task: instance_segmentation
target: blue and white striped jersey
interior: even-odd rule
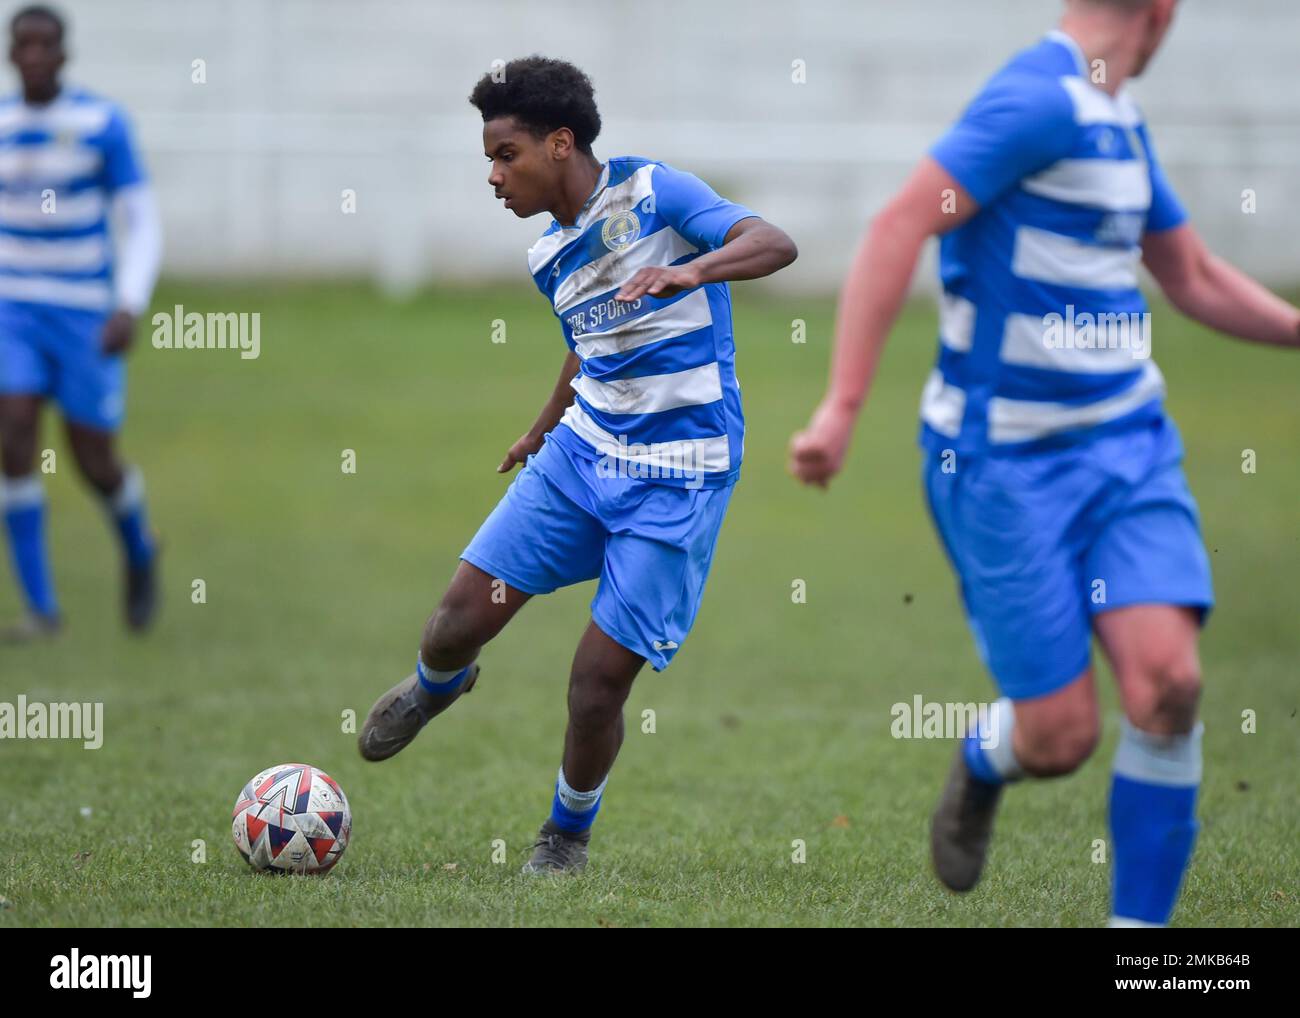
[[[65,89],[50,103],[43,106],[27,105],[20,94],[0,101],[0,302],[32,303],[107,313],[113,309],[112,256],[108,222],[109,203],[116,190],[144,181],[144,171],[133,146],[125,117],[115,104],[84,91]]]
[[[1034,449],[1148,421],[1163,413],[1164,380],[1150,357],[1149,315],[1136,278],[1143,234],[1181,226],[1187,216],[1163,174],[1139,110],[1122,89],[1114,98],[1095,86],[1076,42],[1055,31],[1037,45],[1015,56],[987,85],[931,154],[982,206],[973,218],[941,239],[941,278],[940,353],[922,396],[922,442],[926,447],[979,453]]]
[[[641,268],[684,264],[721,246],[733,224],[755,213],[719,197],[701,179],[656,161],[635,157],[610,158],[587,205],[570,228],[554,222],[528,253],[530,271],[560,320],[566,342],[582,361],[572,384],[577,397],[552,435],[571,452],[648,481],[686,487],[720,487],[737,479],[742,454],[744,425],[735,368],[729,291],[726,283],[713,283],[667,298],[644,297],[624,304],[613,296]]]

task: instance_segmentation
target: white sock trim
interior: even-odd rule
[[[0,477],[0,508],[7,511],[36,507],[45,504],[45,495],[44,486],[38,474],[34,473],[18,478]]]
[[[144,501],[144,487],[143,476],[139,469],[130,465],[124,470],[122,482],[117,490],[105,499],[114,515],[119,517],[127,515],[139,508]]]
[[[989,730],[987,739],[981,740],[980,745],[984,749],[986,757],[997,773],[1006,781],[1012,781],[1023,777],[1026,772],[1014,754],[1012,734],[1014,729],[1014,703],[1008,697],[1003,697],[991,705],[989,713]]]
[[[1204,724],[1198,722],[1191,733],[1176,735],[1159,735],[1137,729],[1125,717],[1122,721],[1122,731],[1113,766],[1114,773],[1136,781],[1174,787],[1189,787],[1199,785],[1202,777],[1202,755],[1201,746]]]
[[[1107,928],[1165,928],[1165,924],[1149,922],[1131,918],[1114,915],[1112,915],[1107,924]]]
[[[608,774],[596,788],[589,791],[578,791],[569,786],[561,766],[557,778],[557,792],[561,802],[566,808],[576,812],[584,812],[593,808],[603,792],[608,781]]]

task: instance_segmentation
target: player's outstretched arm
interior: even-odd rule
[[[924,242],[932,235],[941,234],[964,223],[977,211],[977,203],[936,160],[926,157],[898,193],[875,218],[863,238],[840,295],[830,377],[827,392],[807,428],[792,438],[789,468],[802,482],[825,487],[842,466],[856,419],[874,377],[885,342],[904,301]]]
[[[515,466],[525,462],[528,456],[537,452],[542,447],[545,435],[557,425],[575,398],[571,383],[580,368],[580,359],[571,350],[566,356],[558,379],[552,394],[532,427],[511,446],[502,462],[497,469],[498,473],[510,472]]]
[[[756,279],[770,275],[791,264],[797,257],[797,248],[793,240],[783,230],[756,216],[737,221],[727,232],[722,246],[682,266],[647,267],[638,271],[625,283],[616,296],[619,301],[634,301],[645,295],[656,297],[668,297],[705,284]]]
[[[1244,340],[1280,346],[1300,346],[1300,311],[1242,272],[1213,254],[1193,227],[1185,225],[1165,231],[1147,234],[1143,243],[1143,261],[1171,303],[1184,314],[1214,329]]]

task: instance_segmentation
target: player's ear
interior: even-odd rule
[[[574,148],[574,137],[571,130],[565,126],[552,132],[548,137],[548,147],[552,158],[559,160],[567,159],[571,154]]]

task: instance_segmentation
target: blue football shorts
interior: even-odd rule
[[[0,302],[0,395],[39,395],[55,400],[68,421],[105,431],[116,431],[122,424],[125,406],[125,366],[122,356],[105,356],[101,351],[102,332],[107,319],[102,313],[19,302]]]
[[[1072,446],[1037,453],[957,458],[955,471],[944,473],[941,454],[928,453],[922,472],[932,517],[957,575],[968,619],[981,655],[1004,695],[1014,700],[1043,696],[1058,690],[1082,673],[1090,663],[1092,616],[1134,604],[1167,604],[1197,608],[1203,622],[1213,605],[1211,569],[1200,531],[1198,511],[1182,471],[1183,444],[1173,421],[1163,417],[1133,429],[1102,435]]]
[[[600,578],[591,607],[592,620],[613,640],[647,659],[656,670],[664,670],[686,638],[698,611],[718,536],[733,486],[693,489],[658,484],[634,477],[599,475],[597,463],[572,454],[548,434],[541,451],[531,456],[460,557],[513,587],[530,594],[544,594],[572,584]]]

